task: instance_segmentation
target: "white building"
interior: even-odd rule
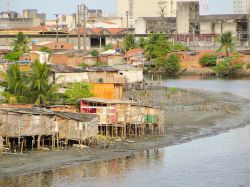
[[[128,26],[133,28],[135,24],[135,21],[140,17],[160,17],[161,8],[164,9],[165,17],[176,17],[176,10],[177,0],[117,0],[117,16],[118,16],[123,18],[123,27],[126,27],[128,23]]]
[[[234,0],[233,9],[234,9],[234,13],[237,14],[246,14],[250,13],[250,0]]]

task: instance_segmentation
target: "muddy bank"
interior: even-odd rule
[[[248,100],[226,93],[221,94],[194,90],[179,90],[171,89],[167,91],[164,87],[160,89],[154,89],[146,91],[132,91],[125,93],[125,96],[130,98],[143,100],[144,103],[150,103],[157,106],[160,106],[166,109],[165,118],[165,132],[164,136],[158,137],[147,137],[139,139],[134,139],[135,143],[121,142],[117,142],[108,148],[104,149],[101,145],[98,148],[81,150],[75,149],[70,149],[55,151],[40,151],[28,152],[27,155],[20,156],[14,155],[0,155],[0,179],[7,176],[24,175],[66,166],[76,164],[80,162],[93,162],[113,159],[115,158],[124,157],[135,154],[139,151],[150,149],[154,149],[162,147],[186,142],[196,138],[213,135],[226,131],[230,129],[239,127],[250,122],[249,116],[250,106]]]

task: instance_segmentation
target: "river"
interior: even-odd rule
[[[104,187],[108,186],[125,187],[145,187],[150,186],[163,187],[167,186],[174,187],[241,187],[250,187],[250,124],[244,127],[232,130],[228,132],[211,137],[194,140],[190,142],[155,150],[142,152],[130,157],[96,163],[80,164],[25,176],[5,178],[4,186],[51,186],[55,187],[64,186],[99,186]],[[230,92],[246,98],[250,98],[250,80],[222,80],[212,79],[208,80],[192,79],[168,79],[164,81],[165,86],[176,87],[194,88],[222,92]]]

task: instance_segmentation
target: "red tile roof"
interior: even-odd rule
[[[123,32],[126,32],[127,29],[125,28],[91,28],[87,29],[87,32],[89,33],[98,34],[96,35],[103,33],[103,32],[107,32],[109,34],[115,35],[119,34]],[[74,29],[70,31],[70,34],[78,34],[78,29]],[[80,28],[80,34],[84,34],[85,30],[84,28]]]
[[[126,52],[124,56],[126,58],[141,54],[145,53],[144,52],[144,49],[140,48],[134,48],[136,49],[132,49]]]

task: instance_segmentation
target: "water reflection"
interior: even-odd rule
[[[115,177],[117,181],[124,179],[122,174],[126,171],[133,170],[133,168],[149,168],[155,161],[159,162],[163,162],[164,158],[164,150],[150,150],[148,151],[142,152],[136,155],[124,158],[116,159],[110,161],[106,161],[95,163],[91,163],[83,164],[61,168],[47,171],[30,175],[26,175],[14,177],[7,177],[0,179],[0,186],[16,186],[17,183],[20,187],[33,186],[60,186],[63,184],[69,184],[75,181],[82,180],[86,180],[85,182],[90,179],[99,180],[108,176]]]
[[[156,186],[197,187],[221,186],[225,187],[232,186],[249,186],[250,182],[250,125],[243,128],[234,130],[217,136],[197,140],[187,143],[156,150],[146,151],[130,157],[101,162],[76,165],[26,176],[12,177],[1,179],[0,186],[21,186],[51,186],[55,187],[64,186],[127,186],[131,187],[144,186]]]

